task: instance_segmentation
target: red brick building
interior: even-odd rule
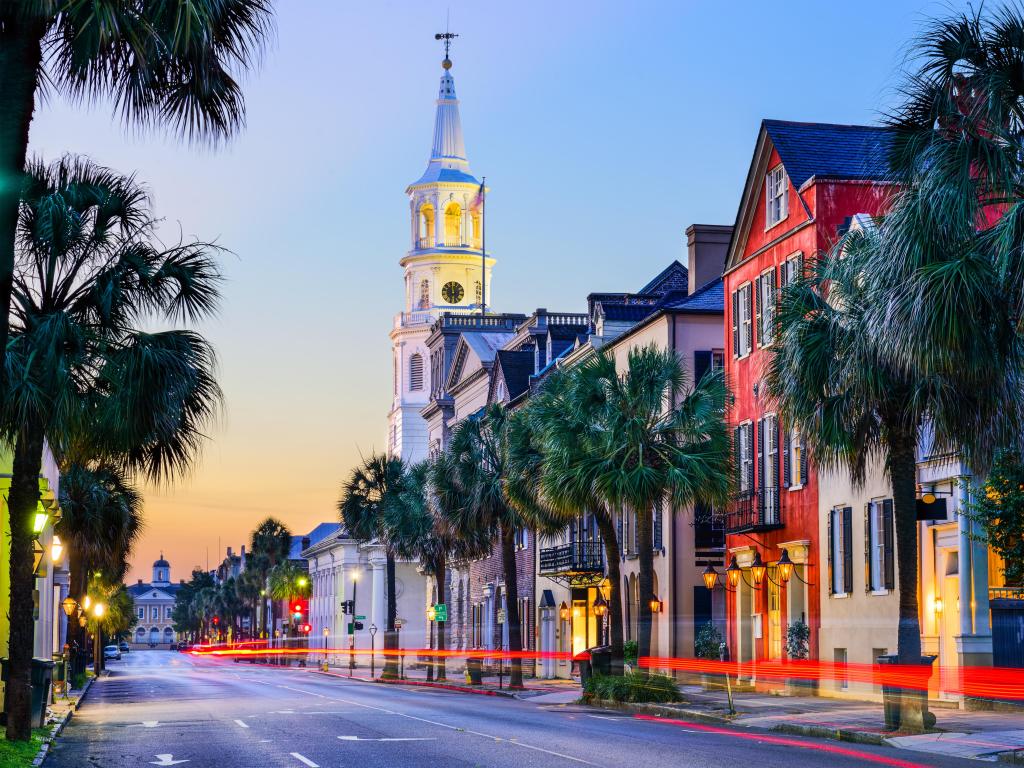
[[[761,384],[771,339],[776,291],[801,270],[806,259],[828,250],[855,214],[878,215],[892,188],[884,183],[888,143],[887,130],[876,127],[799,123],[766,120],[762,122],[739,209],[724,271],[726,303],[726,373],[735,398],[730,419],[736,454],[738,494],[725,512],[727,564],[734,562],[743,571],[727,601],[728,642],[733,660],[746,661],[784,658],[787,626],[795,620],[805,620],[810,629],[810,656],[817,659],[821,593],[828,575],[819,544],[818,478],[798,432],[779,422]],[[779,576],[777,564],[784,551],[797,564],[787,584]],[[759,581],[760,564],[767,566]]]

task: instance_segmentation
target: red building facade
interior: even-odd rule
[[[733,567],[727,599],[727,640],[733,660],[743,661],[784,659],[788,626],[802,620],[810,629],[809,656],[817,659],[821,591],[828,573],[821,560],[818,478],[798,432],[779,421],[762,383],[773,334],[773,315],[777,291],[803,269],[807,260],[828,251],[855,214],[880,214],[892,188],[884,182],[889,135],[883,128],[766,121],[762,122],[737,217],[724,272],[726,303],[726,374],[735,399],[729,416],[736,454],[737,494],[725,512],[727,564]],[[781,578],[778,562],[785,555],[796,564],[788,581]]]

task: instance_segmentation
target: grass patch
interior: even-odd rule
[[[43,738],[49,735],[49,729],[37,728],[33,730],[31,739],[27,742],[12,742],[6,740],[6,730],[0,726],[0,768],[25,768],[31,765],[43,742]]]
[[[631,703],[670,703],[682,701],[682,697],[674,680],[669,676],[658,674],[647,674],[640,672],[634,672],[620,676],[593,675],[588,681],[584,693],[584,701],[597,699]]]

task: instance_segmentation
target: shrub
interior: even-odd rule
[[[73,676],[72,683],[72,689],[80,690],[84,687],[87,680],[87,676],[85,672],[79,672]]]
[[[625,642],[623,646],[624,652],[624,660],[626,664],[636,665],[638,661],[638,642],[634,640],[630,640]]]
[[[587,682],[584,692],[584,700],[599,700],[634,703],[668,703],[681,701],[682,697],[674,680],[669,676],[658,674],[647,674],[640,672],[634,672],[621,676],[593,675]]]
[[[695,642],[695,653],[696,657],[701,659],[716,660],[720,660],[720,645],[722,642],[722,635],[712,622],[708,622],[701,629],[697,635]]]
[[[809,642],[810,632],[809,627],[803,620],[797,620],[790,623],[787,630],[787,640],[786,647],[788,658],[798,660],[807,658],[809,653]]]

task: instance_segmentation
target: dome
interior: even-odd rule
[[[162,553],[159,559],[153,563],[153,567],[156,568],[161,567],[165,568],[169,568],[169,562],[164,559]]]

